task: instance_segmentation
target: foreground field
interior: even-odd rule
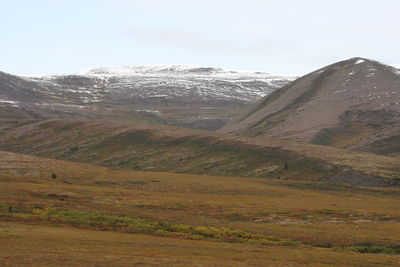
[[[0,266],[27,266],[138,265],[250,266],[398,266],[400,262],[400,212],[397,208],[400,203],[400,190],[396,188],[361,188],[337,184],[257,178],[224,177],[152,172],[114,171],[106,168],[1,152],[0,169],[0,247]]]
[[[128,234],[76,229],[68,227],[55,227],[39,225],[0,223],[0,246],[4,249],[0,250],[0,265],[5,266],[137,266],[158,266],[162,265],[171,266],[398,266],[399,262],[398,256],[379,255],[373,254],[369,255],[343,251],[333,251],[328,249],[303,247],[269,247],[239,244],[223,243],[165,238],[135,234]]]

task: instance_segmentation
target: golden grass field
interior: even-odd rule
[[[0,253],[0,266],[236,266],[400,266],[400,256],[400,188],[364,188],[297,180],[282,180],[259,178],[225,177],[153,172],[118,171],[96,166],[35,157],[0,151]]]

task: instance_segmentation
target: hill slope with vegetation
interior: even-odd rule
[[[366,153],[352,152],[329,147],[302,144],[271,139],[241,138],[198,131],[173,128],[159,128],[152,125],[135,125],[98,121],[68,120],[20,120],[18,121],[3,121],[0,128],[0,149],[9,151],[46,157],[100,165],[116,169],[179,172],[200,174],[257,177],[266,177],[278,179],[321,180],[348,173],[364,175],[383,179],[384,183],[392,184],[399,175],[400,169],[400,160]],[[349,179],[348,183],[357,184],[357,178],[354,182]]]

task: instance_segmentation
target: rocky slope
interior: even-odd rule
[[[222,128],[220,132],[260,136],[276,137],[292,140],[359,150],[369,151],[392,155],[399,155],[400,149],[400,91],[400,71],[394,68],[375,61],[361,58],[353,58],[320,69],[302,77],[278,90],[266,97],[246,115],[236,122]]]

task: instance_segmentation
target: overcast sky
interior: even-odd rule
[[[232,70],[264,71],[277,74],[303,74],[337,61],[358,56],[374,59],[387,63],[400,63],[400,1],[396,0],[203,0],[19,0],[9,1],[0,0],[0,71],[23,75],[35,74],[74,73],[93,66],[172,64],[190,64],[220,67]]]

